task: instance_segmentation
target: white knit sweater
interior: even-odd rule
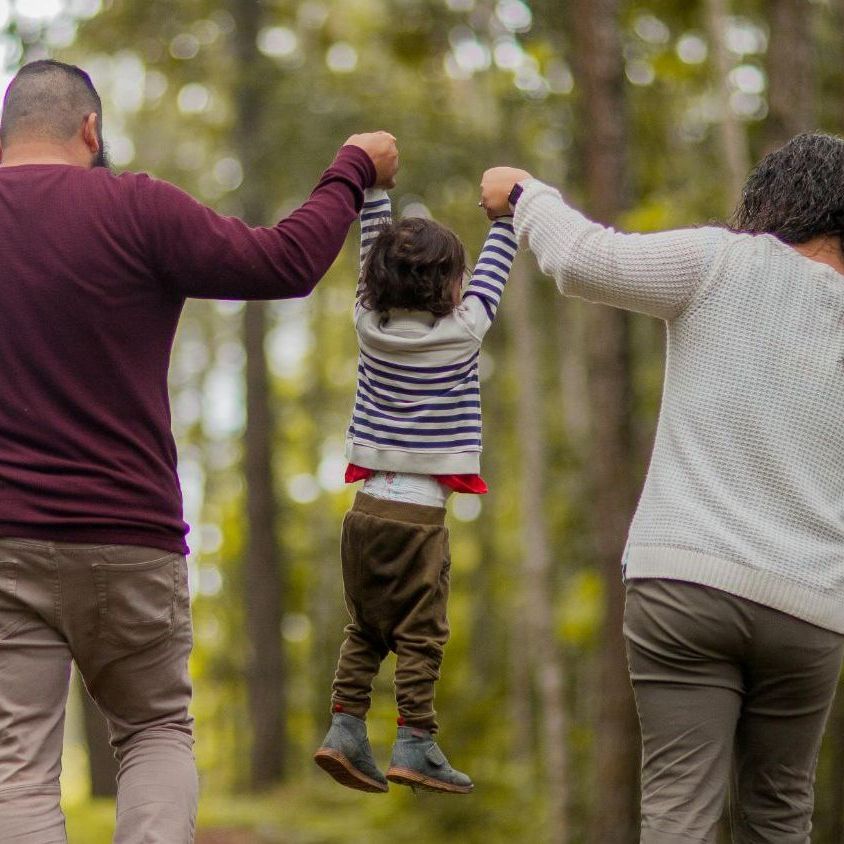
[[[554,277],[563,293],[657,316],[667,322],[668,345],[663,398],[652,461],[629,535],[623,562],[627,578],[677,578],[710,586],[777,609],[836,632],[844,633],[844,277],[829,266],[810,260],[772,236],[743,235],[712,227],[643,235],[621,234],[593,223],[568,206],[555,189],[531,179],[517,204],[514,226],[518,237],[526,239],[544,272]]]

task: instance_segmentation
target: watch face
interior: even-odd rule
[[[508,197],[508,201],[511,206],[515,206],[517,202],[523,191],[523,186],[517,182],[512,189]]]

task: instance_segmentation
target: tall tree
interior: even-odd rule
[[[314,732],[312,740],[315,748],[324,735],[330,714],[330,690],[343,637],[344,604],[339,550],[340,522],[323,494],[309,510],[306,530],[310,533],[313,558],[310,562],[309,612],[312,629],[312,643],[309,657],[310,671],[315,683],[313,696]],[[335,412],[332,403],[330,372],[338,364],[327,352],[331,345],[331,334],[338,334],[338,327],[327,306],[327,296],[314,295],[311,302],[311,323],[314,336],[314,348],[321,351],[312,356],[308,377],[310,389],[302,399],[304,410],[312,421],[309,428],[306,447],[316,462],[319,458],[323,439],[328,431],[338,436],[342,434],[341,426],[346,420]],[[351,274],[343,280],[347,300],[351,303],[355,277]]]
[[[584,313],[585,305],[581,301],[558,297],[556,305],[560,326],[559,337],[559,369],[562,399],[562,416],[565,433],[573,448],[580,449],[588,442],[589,420],[588,395],[588,385],[585,350],[586,335]]]
[[[547,452],[539,368],[542,357],[537,339],[537,325],[531,314],[532,287],[524,260],[517,257],[511,275],[508,315],[511,315],[515,352],[515,365],[518,386],[516,428],[519,445],[522,567],[524,596],[522,605],[532,660],[533,675],[540,707],[540,746],[549,811],[548,844],[565,844],[569,839],[568,807],[567,732],[563,696],[563,674],[561,654],[555,640],[553,624],[554,594],[552,572],[552,554],[545,513]]]
[[[270,786],[282,778],[287,752],[285,708],[286,676],[281,634],[283,588],[282,553],[276,532],[279,511],[273,468],[274,419],[265,346],[267,330],[267,304],[249,301],[244,310],[243,339],[246,355],[246,427],[244,436],[247,531],[244,577],[247,634],[249,639],[248,684],[252,732],[251,758],[251,784],[256,791]],[[234,36],[235,64],[232,98],[237,112],[233,143],[247,175],[247,187],[241,193],[245,219],[253,225],[264,221],[269,210],[257,175],[263,138],[262,117],[269,109],[267,88],[256,44],[262,21],[262,6],[253,0],[230,0],[230,9],[236,28]]]
[[[592,434],[592,445],[586,470],[588,474],[596,558],[604,585],[605,604],[599,660],[600,690],[596,729],[595,766],[600,782],[601,801],[595,801],[588,838],[597,844],[624,844],[636,840],[633,808],[638,762],[638,734],[622,636],[624,595],[620,572],[620,562],[634,499],[631,478],[631,401],[632,395],[628,316],[625,312],[596,306],[587,310],[587,353]],[[588,209],[596,220],[610,225],[624,208],[627,179],[625,151],[627,142],[623,63],[619,23],[619,0],[574,0],[572,7],[575,81],[578,89],[584,192]]]
[[[733,65],[726,42],[730,9],[729,0],[706,0],[705,11],[712,48],[716,90],[720,108],[719,139],[728,179],[728,188],[725,198],[726,209],[731,209],[740,193],[748,172],[749,160],[746,134],[735,111],[732,107],[728,78]]]
[[[767,72],[769,84],[768,103],[769,109],[765,127],[765,142],[768,149],[777,147],[794,135],[814,128],[815,112],[813,56],[813,27],[817,6],[805,0],[771,0],[767,3],[769,30],[770,34],[767,53]]]

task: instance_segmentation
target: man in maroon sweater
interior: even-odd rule
[[[70,660],[75,659],[88,688],[109,721],[111,738],[120,762],[116,842],[191,842],[197,801],[187,666],[191,637],[185,558],[187,550],[166,381],[173,336],[186,298],[277,299],[308,295],[334,260],[362,204],[365,187],[391,185],[398,164],[395,140],[384,132],[351,136],[303,206],[271,228],[250,228],[239,220],[221,217],[170,184],[136,173],[112,174],[104,164],[101,102],[88,76],[78,68],[50,61],[27,64],[8,86],[0,128],[0,561],[0,838],[4,843],[53,844],[66,841],[57,785]]]

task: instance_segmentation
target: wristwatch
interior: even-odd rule
[[[508,197],[508,201],[511,211],[514,211],[517,203],[524,189],[521,183],[516,183],[513,187]]]

